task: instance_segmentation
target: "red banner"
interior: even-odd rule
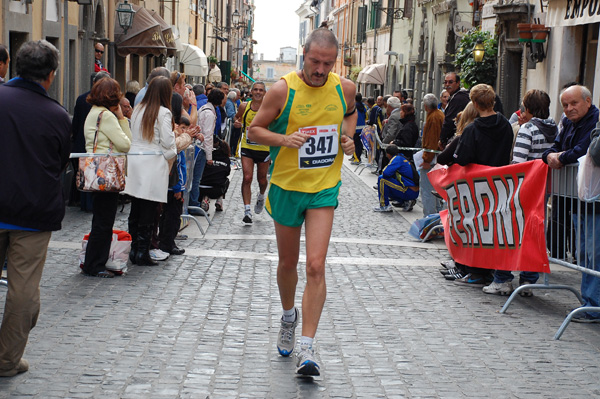
[[[448,205],[448,210],[440,213],[444,228],[445,243],[454,261],[470,266],[491,269],[518,271],[550,272],[545,240],[544,223],[545,214],[544,207],[545,189],[548,167],[541,159],[502,167],[491,167],[473,164],[463,167],[456,165],[449,167],[437,167],[427,174],[433,186],[439,194],[443,196]]]

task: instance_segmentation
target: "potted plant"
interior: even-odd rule
[[[519,41],[524,42],[533,40],[532,39],[532,24],[526,23],[518,23],[517,26],[519,37]]]
[[[532,40],[534,42],[542,43],[546,41],[547,36],[550,29],[548,28],[544,25],[540,24],[532,24],[531,26]]]
[[[218,64],[219,60],[214,56],[211,55],[207,57],[208,59],[209,64]]]
[[[344,58],[344,66],[351,66],[352,64],[352,58],[349,56],[348,56]]]

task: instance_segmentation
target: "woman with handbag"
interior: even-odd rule
[[[125,193],[132,197],[131,209],[129,217],[129,232],[132,237],[132,248],[130,254],[131,263],[143,266],[156,266],[158,263],[151,259],[149,251],[156,212],[158,204],[167,202],[168,185],[170,166],[168,161],[177,155],[175,140],[174,127],[171,109],[172,85],[170,80],[165,77],[156,77],[150,83],[143,100],[135,108],[131,118],[132,134],[132,143],[130,152],[160,152],[156,155],[137,155],[128,157],[128,172]]]
[[[120,105],[120,100],[123,96],[119,84],[116,80],[107,77],[95,82],[86,100],[92,107],[86,119],[84,126],[84,132],[86,143],[86,152],[91,153],[128,152],[131,144],[131,133],[128,120],[124,117]],[[119,192],[110,192],[94,191],[92,195],[93,207],[93,215],[92,226],[86,250],[85,260],[82,269],[84,274],[97,277],[108,278],[114,277],[114,273],[107,271],[105,265],[108,260],[113,232],[113,226],[118,205]]]

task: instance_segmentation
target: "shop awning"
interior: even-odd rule
[[[159,24],[161,28],[162,32],[163,40],[165,44],[167,51],[167,57],[174,57],[178,51],[173,32],[171,26],[167,24],[161,16],[153,10],[148,10],[152,16]]]
[[[183,72],[189,76],[196,76],[203,77],[208,75],[208,61],[206,56],[201,49],[193,45],[185,43],[180,44],[182,48],[179,54],[179,62],[183,64],[184,66]]]
[[[149,11],[142,7],[136,5],[132,5],[135,12],[133,22],[133,26],[125,33],[118,23],[115,26],[115,42],[118,54],[124,57],[130,54],[135,54],[139,56],[153,55],[158,56],[167,54],[167,48],[164,42],[161,26],[152,16]],[[118,21],[118,19],[115,11],[115,21]]]
[[[381,85],[385,84],[386,74],[386,64],[371,64],[364,68],[359,74],[357,78],[357,83],[373,84],[377,84]]]
[[[600,8],[597,0],[593,1],[588,1],[576,2],[569,0],[549,0],[545,24],[549,27],[572,26],[596,23],[600,22]]]

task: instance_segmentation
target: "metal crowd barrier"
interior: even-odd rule
[[[600,279],[600,258],[596,264],[596,246],[600,245],[597,241],[600,237],[600,200],[589,203],[579,199],[577,193],[577,176],[578,164],[571,164],[559,169],[550,169],[546,187],[547,197],[552,201],[546,217],[546,241],[549,254],[549,260],[554,263]],[[499,313],[505,313],[516,296],[524,289],[565,289],[570,291],[576,296],[580,303],[585,303],[578,289],[564,285],[550,285],[548,274],[544,274],[544,283],[519,286],[511,295]],[[600,312],[600,307],[578,307],[569,313],[556,333],[553,339],[558,340],[575,315],[582,312]],[[597,237],[595,229],[599,229]]]
[[[384,144],[378,134],[376,125],[372,125],[375,131],[373,135],[375,139],[373,143],[373,148],[366,148],[363,141],[363,152],[366,152],[366,157],[368,161],[359,163],[354,171],[356,173],[360,167],[364,168],[358,172],[359,176],[363,172],[365,168],[370,169],[375,171],[380,169],[382,164],[382,155],[377,156],[378,151],[385,150],[389,144]],[[397,147],[401,151],[407,150],[416,152],[421,151],[438,154],[442,151],[413,147]],[[363,129],[369,126],[357,126]]]

